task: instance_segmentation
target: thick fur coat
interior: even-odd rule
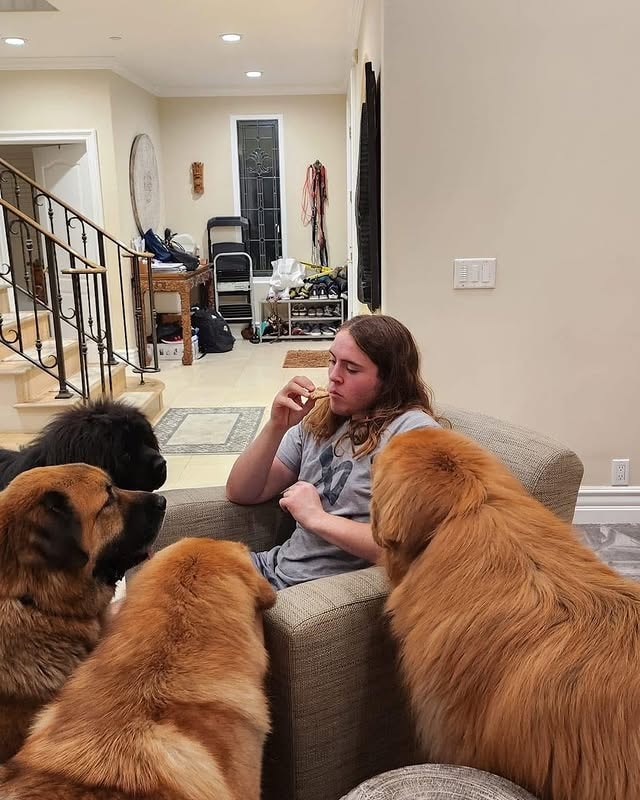
[[[18,800],[132,800],[145,797],[159,800],[259,800],[263,743],[270,726],[264,683],[268,660],[262,637],[262,611],[275,603],[276,593],[254,567],[245,546],[238,543],[205,539],[184,539],[158,553],[134,576],[122,609],[91,656],[76,671],[55,701],[42,712],[29,739],[17,756],[0,770],[0,796]]]
[[[640,796],[640,586],[614,572],[579,541],[573,529],[532,498],[502,464],[472,441],[450,430],[424,429],[395,436],[375,461],[372,510],[373,537],[384,549],[383,559],[393,584],[387,607],[400,651],[400,664],[425,757],[432,761],[467,765],[505,776],[544,800],[634,800]]]
[[[162,496],[150,493],[118,490],[102,470],[84,464],[36,468],[18,476],[0,495],[0,763],[14,754],[23,742],[36,712],[55,695],[76,667],[90,653],[99,639],[116,583],[128,569],[145,559],[162,523],[166,501]]]
[[[160,453],[156,436],[150,423],[140,411],[124,402],[103,399],[84,405],[76,405],[55,416],[52,420],[31,443],[20,450],[0,449],[0,489],[4,488],[17,475],[34,467],[51,466],[73,463],[86,463],[105,470],[117,486],[124,489],[152,491],[161,487],[166,479],[166,462]]]

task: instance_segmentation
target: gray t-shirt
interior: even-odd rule
[[[300,423],[287,431],[276,454],[277,458],[297,475],[299,480],[308,482],[317,488],[323,508],[326,512],[360,522],[369,523],[371,488],[371,464],[375,455],[393,435],[418,428],[437,426],[437,422],[422,410],[408,410],[393,420],[383,431],[378,448],[371,454],[354,458],[352,442],[346,437],[335,449],[334,445],[346,431],[347,423],[340,427],[331,439],[319,442]],[[368,567],[370,563],[341,549],[302,527],[298,524],[291,537],[282,545],[260,555],[263,567],[275,577],[274,581],[280,588],[306,581]]]

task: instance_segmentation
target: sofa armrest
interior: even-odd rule
[[[204,488],[168,490],[162,493],[167,498],[167,509],[165,519],[156,543],[157,550],[165,547],[182,538],[189,537],[209,537],[243,542],[256,551],[268,549],[287,538],[293,529],[293,519],[280,509],[276,500],[252,506],[238,505],[231,502],[226,498],[224,487],[208,487]]]
[[[265,799],[302,798],[306,800],[335,800],[366,778],[392,768],[410,763],[414,760],[413,728],[396,677],[396,658],[382,609],[389,589],[382,568],[371,568],[305,583],[280,591],[275,606],[265,614],[265,637],[271,661],[269,688],[274,732],[267,742],[264,767]]]
[[[498,457],[519,480],[530,494],[563,520],[570,523],[573,519],[578,493],[583,474],[583,464],[577,455],[568,447],[535,431],[490,416],[445,405],[437,409],[451,422],[453,429],[468,436]]]

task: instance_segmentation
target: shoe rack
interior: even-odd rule
[[[336,331],[345,319],[346,298],[331,299],[318,297],[305,299],[298,298],[271,300],[266,299],[261,302],[262,316],[262,322],[266,321],[275,312],[283,322],[287,332],[285,334],[267,333],[260,335],[260,341],[265,341],[297,339],[334,339]],[[327,308],[332,313],[326,314]]]

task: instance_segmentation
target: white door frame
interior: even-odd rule
[[[288,257],[288,240],[286,194],[285,189],[284,130],[283,114],[246,114],[244,115],[230,115],[230,125],[231,147],[234,211],[236,216],[241,216],[241,208],[239,174],[239,162],[237,132],[237,121],[248,120],[278,120],[279,155],[280,189],[282,257]],[[254,278],[254,282],[269,282],[269,277]]]
[[[95,129],[77,129],[75,130],[42,130],[20,131],[0,131],[0,145],[31,145],[84,143],[86,149],[93,197],[93,206],[95,218],[93,222],[100,227],[104,227],[104,221],[100,167],[98,154],[97,133]]]
[[[84,143],[86,149],[92,195],[92,199],[95,218],[93,222],[100,227],[104,227],[104,222],[100,168],[98,153],[97,134],[96,129],[77,129],[73,130],[32,130],[28,131],[12,130],[0,130],[0,145],[30,145]],[[4,225],[4,215],[0,212],[0,260],[8,262],[7,237]],[[13,310],[13,296],[9,294],[10,306]]]

